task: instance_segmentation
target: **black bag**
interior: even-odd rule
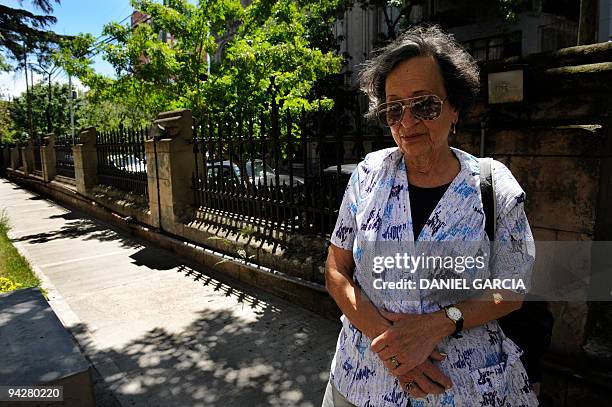
[[[522,304],[521,308],[499,319],[498,322],[505,334],[525,352],[520,358],[526,369],[531,384],[540,382],[542,378],[540,359],[548,349],[551,341],[554,319],[548,308],[548,303],[528,294],[527,294]],[[490,241],[495,241],[495,231],[496,211],[494,183],[492,175],[492,159],[483,157],[480,162],[481,195],[485,217],[485,230]]]

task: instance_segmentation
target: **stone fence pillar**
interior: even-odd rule
[[[79,136],[80,142],[74,145],[73,150],[75,173],[75,179],[77,190],[80,194],[86,195],[97,183],[97,162],[96,139],[97,133],[95,127],[81,129]]]
[[[145,148],[147,168],[149,204],[151,214],[151,218],[155,226],[171,231],[173,223],[179,222],[192,216],[194,207],[191,185],[195,164],[193,153],[192,138],[192,114],[190,110],[183,109],[169,112],[160,113],[149,130],[149,138],[145,143]]]
[[[39,148],[41,148],[41,161],[43,177],[44,181],[48,182],[54,179],[56,175],[56,161],[55,144],[55,133],[50,133],[45,136],[43,140],[43,145]]]
[[[34,146],[31,139],[24,147],[21,147],[22,160],[23,166],[23,170],[25,175],[29,175],[33,174],[34,170]]]
[[[10,148],[10,165],[11,169],[15,170],[19,169],[19,167],[21,152],[20,148],[17,144],[17,146]]]

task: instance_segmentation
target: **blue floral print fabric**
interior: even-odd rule
[[[441,305],[435,290],[375,290],[374,279],[380,276],[372,272],[371,258],[385,251],[385,242],[394,242],[410,253],[455,250],[462,245],[440,245],[418,246],[425,242],[480,242],[489,245],[484,228],[485,221],[479,186],[479,160],[473,156],[458,149],[451,149],[461,164],[461,169],[430,216],[417,239],[413,235],[410,213],[409,189],[405,163],[398,147],[370,153],[356,168],[348,184],[331,241],[335,246],[352,251],[355,264],[353,279],[377,308],[402,313],[429,313],[439,310]],[[337,390],[356,406],[492,406],[512,407],[537,405],[537,399],[531,388],[524,368],[519,358],[522,352],[503,332],[495,320],[465,331],[462,339],[447,337],[436,348],[448,356],[441,362],[433,363],[452,380],[454,386],[441,395],[431,395],[421,399],[411,398],[401,387],[397,379],[391,375],[376,354],[370,350],[371,340],[363,334],[343,315],[342,326],[331,368],[330,378]],[[528,278],[535,258],[535,247],[523,205],[525,194],[506,166],[496,161],[493,168],[496,196],[496,240],[513,244],[500,246],[480,278]],[[444,298],[442,306],[467,300],[467,291],[455,290],[451,297]],[[388,281],[399,280],[400,275],[394,276],[390,270],[384,277]],[[466,250],[473,251],[477,245],[470,244]]]

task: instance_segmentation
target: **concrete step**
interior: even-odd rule
[[[95,406],[89,364],[38,288],[29,288],[0,294],[0,349],[2,349],[2,363],[0,363],[0,386],[63,386],[63,406]],[[31,406],[41,404],[33,402],[19,402],[18,406]]]

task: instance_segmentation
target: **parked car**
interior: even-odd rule
[[[146,162],[143,160],[133,155],[128,155],[126,156],[115,156],[110,158],[110,164],[115,168],[122,171],[135,172],[146,172]]]
[[[358,164],[356,162],[351,164],[344,164],[340,166],[340,170],[339,185],[341,185],[342,189],[347,185],[352,174],[356,168]],[[333,181],[333,178],[337,176],[338,172],[337,164],[324,169],[323,172],[324,182],[328,182]]]
[[[300,217],[296,209],[290,209],[290,198],[295,206],[305,201],[304,194],[304,179],[296,176],[290,177],[285,174],[278,174],[274,168],[265,163],[260,159],[244,162],[244,174],[241,174],[241,169],[239,165],[228,160],[208,162],[206,171],[209,187],[218,188],[236,187],[242,184],[246,187],[251,185],[258,189],[257,195],[264,199],[246,202],[238,210],[246,215],[281,223],[296,223]],[[263,186],[273,187],[277,185],[277,176],[281,194],[275,195],[276,188],[266,190]],[[203,180],[199,179],[200,188],[203,184]],[[274,199],[274,203],[270,202],[270,198]],[[220,179],[221,185],[217,184]]]
[[[271,186],[276,185],[277,171],[261,159],[255,159],[252,164],[250,160],[245,162],[246,177],[249,182],[257,186],[262,185],[267,185]],[[230,163],[229,159],[224,161],[215,161],[208,164],[207,169],[207,177],[210,179],[215,179],[221,170],[221,176],[225,179],[230,177],[234,179],[237,185],[242,181],[240,167],[234,162]],[[280,186],[289,186],[296,187],[304,184],[303,178],[295,176],[291,179],[290,175],[282,174],[278,174],[278,181]]]
[[[358,163],[354,163],[350,164],[342,164],[340,168],[340,172],[341,174],[350,176],[358,166]],[[337,165],[333,165],[328,167],[323,170],[324,174],[334,174],[338,172],[337,169]]]

